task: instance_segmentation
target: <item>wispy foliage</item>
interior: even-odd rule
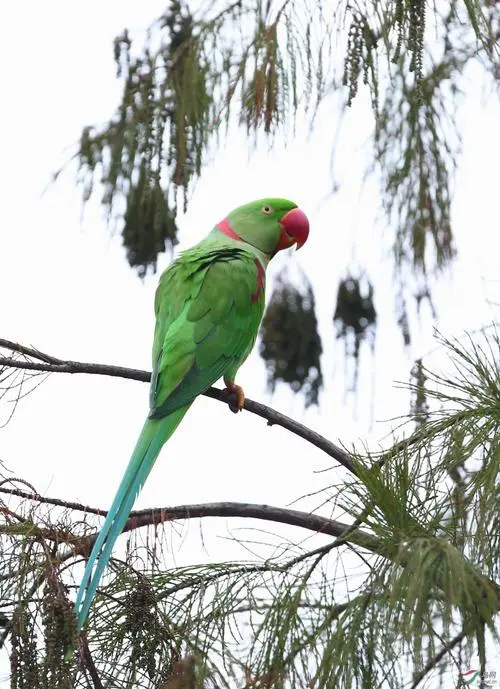
[[[379,142],[385,136],[399,146],[390,127],[403,127],[407,118],[421,129],[406,144],[407,153],[418,155],[422,137],[435,136],[426,130],[433,120],[431,106],[423,113],[419,106],[429,101],[445,79],[453,80],[466,62],[480,53],[491,64],[497,57],[494,38],[496,8],[489,3],[485,20],[483,10],[465,2],[466,10],[455,0],[427,17],[426,4],[420,0],[395,0],[391,2],[343,3],[330,7],[305,1],[216,3],[210,10],[193,11],[185,0],[171,0],[164,14],[152,26],[144,47],[138,48],[126,30],[115,39],[114,50],[118,78],[123,81],[123,98],[114,117],[105,126],[85,128],[78,153],[85,200],[91,195],[98,172],[103,189],[103,203],[114,216],[123,212],[123,197],[127,198],[124,237],[130,263],[142,272],[155,265],[157,254],[176,243],[175,219],[179,191],[184,198],[209,157],[212,143],[220,139],[224,125],[236,120],[245,124],[249,133],[262,131],[273,138],[280,132],[290,132],[298,112],[308,113],[311,119],[332,89],[344,87],[349,105],[357,93],[360,76],[371,92]],[[426,43],[426,26],[430,23],[434,32],[442,25],[443,62],[430,67],[431,41]],[[399,178],[418,207],[426,204],[424,189],[411,192],[414,179],[410,169],[400,171]],[[453,153],[442,139],[435,141],[434,157],[422,174]],[[401,66],[393,80],[385,65],[381,74],[378,65],[383,57]],[[473,31],[462,30],[456,42],[451,41],[455,30],[467,20]],[[384,195],[388,200],[404,190],[387,184]],[[429,185],[447,186],[447,179],[434,179],[439,170],[430,175]],[[378,117],[379,89],[384,88],[386,104]],[[482,48],[477,47],[475,32],[482,31]],[[408,235],[403,219],[399,234]],[[409,113],[397,101],[409,102]],[[337,46],[346,50],[343,58]]]
[[[499,479],[500,475],[500,336],[493,327],[472,338],[441,343],[455,371],[437,375],[419,363],[412,383],[418,402],[408,420],[410,435],[380,454],[351,453],[356,473],[322,492],[326,511],[342,511],[356,520],[355,527],[344,527],[335,542],[318,533],[308,552],[292,536],[270,555],[256,556],[251,560],[168,568],[154,556],[154,567],[144,566],[152,556],[139,547],[129,549],[126,563],[114,561],[92,607],[87,636],[70,664],[64,651],[74,640],[70,623],[69,585],[90,529],[83,527],[78,507],[53,507],[38,496],[23,500],[1,485],[2,503],[0,513],[0,593],[3,640],[11,639],[11,667],[13,687],[95,687],[95,674],[104,686],[152,688],[176,686],[171,678],[182,675],[187,687],[201,689],[241,686],[247,689],[358,688],[416,686],[434,669],[453,671],[459,658],[462,667],[476,651],[484,673],[487,661],[487,636],[498,642],[495,626],[500,609]],[[155,531],[155,540],[162,539],[162,529]]]
[[[117,75],[124,83],[122,101],[115,116],[106,127],[99,129],[90,127],[85,129],[80,142],[79,162],[86,200],[91,196],[96,171],[100,170],[104,193],[102,199],[110,214],[126,197],[126,208],[122,235],[129,262],[143,275],[149,266],[155,268],[157,255],[176,244],[175,195],[172,209],[169,204],[169,189],[183,189],[185,195],[192,176],[200,174],[203,148],[207,145],[210,96],[206,56],[200,55],[197,34],[191,13],[185,4],[172,0],[167,11],[157,24],[158,30],[167,36],[156,49],[149,45],[139,57],[133,53],[131,40],[127,31],[115,39],[114,48]],[[172,180],[165,183],[167,171]]]
[[[375,141],[377,162],[380,168],[384,190],[383,200],[389,216],[394,222],[397,229],[394,247],[395,265],[400,275],[402,268],[411,267],[417,275],[424,275],[449,264],[454,254],[453,238],[451,224],[451,199],[450,176],[458,150],[459,136],[455,125],[448,121],[449,102],[443,92],[444,87],[455,88],[448,80],[456,76],[457,66],[441,63],[417,85],[407,85],[405,72],[400,66],[394,79],[399,81],[399,88],[388,91],[378,117]]]

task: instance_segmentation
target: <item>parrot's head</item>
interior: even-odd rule
[[[237,208],[230,212],[226,219],[218,224],[217,228],[229,236],[244,241],[272,257],[279,251],[295,245],[298,249],[306,242],[309,232],[309,222],[304,212],[293,202],[282,198],[267,198],[251,202]]]

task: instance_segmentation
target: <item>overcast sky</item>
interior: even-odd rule
[[[89,2],[11,3],[0,10],[0,58],[3,66],[1,124],[0,335],[63,358],[149,368],[153,326],[153,301],[158,275],[141,282],[128,266],[119,238],[109,236],[99,204],[91,204],[81,218],[81,198],[71,171],[43,194],[52,174],[71,154],[83,126],[110,118],[119,95],[112,55],[112,38],[124,28],[142,29],[164,9],[160,0]],[[382,237],[376,182],[361,183],[371,122],[368,100],[361,95],[344,126],[335,163],[340,192],[329,196],[332,184],[330,140],[335,110],[326,108],[320,113],[314,135],[250,156],[244,132],[235,133],[196,186],[186,215],[180,218],[180,250],[198,241],[235,205],[264,196],[286,196],[296,201],[311,218],[310,242],[290,260],[304,268],[313,283],[321,319],[326,385],[319,410],[304,412],[302,400],[282,389],[272,400],[266,395],[264,367],[255,351],[237,379],[249,397],[268,403],[332,439],[347,444],[367,438],[375,448],[392,427],[382,421],[408,412],[408,393],[395,387],[395,381],[407,380],[414,359],[434,350],[433,323],[425,309],[410,351],[403,351],[401,334],[394,324],[388,232]],[[148,409],[148,388],[145,384],[97,377],[54,375],[23,400],[0,436],[0,458],[15,475],[31,481],[40,493],[105,508],[111,501]],[[236,417],[215,401],[199,398],[164,450],[135,507],[229,500],[285,505],[333,478],[313,471],[333,465],[330,459],[301,440],[245,412]],[[479,72],[471,71],[461,123],[464,145],[457,178],[453,222],[459,256],[436,290],[437,326],[447,336],[483,326],[495,316],[486,299],[500,303],[498,201],[498,162],[500,155],[498,108],[487,105]],[[366,266],[376,288],[375,299],[379,318],[373,379],[371,358],[364,352],[358,401],[344,394],[342,346],[335,343],[332,322],[336,285],[352,259],[352,238],[356,238],[356,258]],[[199,523],[187,523],[173,547],[177,563],[247,555],[223,538],[243,525],[221,521],[203,524],[205,552],[200,549]],[[282,255],[271,264],[269,281],[289,258]],[[4,400],[0,405],[0,421],[6,421],[12,407]],[[445,364],[437,351],[432,358],[438,366]],[[170,258],[162,257],[161,269]]]

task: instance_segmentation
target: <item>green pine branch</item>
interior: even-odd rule
[[[134,513],[128,522],[129,540],[126,562],[114,560],[93,606],[87,634],[78,641],[79,652],[70,663],[64,651],[74,642],[70,599],[75,565],[87,554],[96,530],[81,515],[103,515],[102,510],[37,495],[31,486],[1,485],[0,584],[3,640],[11,639],[12,686],[100,686],[164,686],[183,668],[193,687],[305,687],[402,686],[412,676],[415,687],[432,671],[453,667],[459,652],[462,665],[477,649],[484,670],[487,660],[486,638],[497,639],[496,624],[500,607],[499,475],[500,471],[500,337],[495,327],[462,341],[440,341],[456,371],[452,377],[428,371],[422,361],[413,385],[423,413],[412,411],[408,437],[381,453],[352,452],[338,456],[351,471],[339,473],[336,482],[322,492],[329,512],[351,516],[354,524],[315,512],[228,503],[155,508]],[[172,558],[162,550],[162,533],[172,520],[214,516],[245,517],[309,529],[316,534],[305,550],[294,536],[268,535],[267,544],[249,540],[250,560],[166,568]],[[63,372],[68,363],[18,344],[25,360],[7,359],[1,374],[2,378],[18,364],[32,363]],[[155,537],[146,551],[136,540],[138,529],[154,528]],[[137,371],[116,368],[115,375],[137,379]],[[111,367],[101,367],[100,374],[110,374]]]

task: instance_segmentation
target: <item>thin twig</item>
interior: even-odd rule
[[[39,361],[19,360],[14,357],[0,357],[0,366],[53,373],[82,373],[117,377],[149,383],[151,376],[150,372],[118,366],[56,359],[35,349],[0,338],[0,346],[33,358]],[[268,425],[278,425],[307,441],[327,454],[356,476],[357,472],[351,457],[344,450],[314,431],[273,409],[256,401],[246,398],[244,409],[267,420]],[[201,394],[227,405],[227,396],[220,389],[212,387]]]
[[[428,662],[420,672],[414,675],[414,679],[410,689],[415,689],[430,671],[435,668],[444,656],[448,653],[459,643],[466,637],[466,631],[462,630],[449,644],[445,644],[441,650]]]
[[[50,364],[58,365],[64,363],[63,361],[55,357],[46,354],[37,349],[12,342],[12,341],[0,338],[0,347],[12,350],[24,355],[35,358]]]
[[[321,558],[332,550],[346,544],[348,544],[349,538],[359,527],[363,522],[367,515],[368,510],[365,510],[361,516],[357,518],[352,524],[346,525],[344,531],[337,536],[334,541],[325,545],[304,553],[291,560],[287,563],[287,567],[294,566],[304,560],[315,555],[321,555]]]
[[[107,514],[107,510],[95,508],[76,502],[68,501],[56,498],[51,498],[38,494],[33,488],[33,493],[13,488],[4,488],[0,483],[0,493],[12,495],[25,499],[31,500],[43,504],[52,505],[86,513],[105,517]],[[19,479],[9,479],[9,481],[16,481]],[[131,516],[134,514],[132,511]]]

